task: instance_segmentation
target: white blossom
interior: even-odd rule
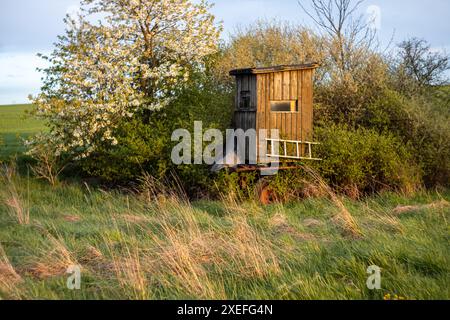
[[[35,143],[43,142],[52,143],[59,152],[69,152],[80,158],[86,157],[103,144],[116,145],[118,141],[114,134],[114,130],[122,119],[141,115],[143,110],[158,110],[167,106],[173,97],[173,90],[188,81],[190,67],[201,63],[203,57],[216,51],[221,27],[216,24],[212,15],[208,12],[210,5],[205,1],[179,0],[83,0],[79,17],[66,17],[67,26],[65,35],[60,37],[55,49],[51,56],[47,58],[52,65],[44,71],[46,75],[43,91],[32,101],[37,107],[36,115],[47,120],[52,130],[46,139],[37,136]],[[95,23],[89,22],[97,15],[102,17],[101,22]]]

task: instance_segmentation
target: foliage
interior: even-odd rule
[[[223,45],[218,59],[213,68],[216,78],[232,87],[234,79],[229,76],[229,71],[237,68],[274,66],[276,65],[297,64],[309,61],[323,62],[324,58],[320,40],[314,32],[307,28],[276,21],[260,20],[245,28],[241,28],[231,35],[229,42]]]
[[[307,9],[299,2],[301,7],[313,21],[318,28],[324,59],[321,63],[323,77],[318,79],[316,94],[317,101],[321,106],[318,111],[316,118],[320,120],[331,121],[335,123],[345,123],[353,125],[355,120],[363,111],[365,106],[376,97],[378,92],[385,86],[387,66],[382,57],[376,35],[375,29],[370,27],[371,21],[365,22],[365,17],[356,14],[363,1],[339,0],[311,0],[311,9]]]
[[[399,91],[409,94],[411,94],[418,90],[434,85],[443,85],[447,80],[445,72],[450,69],[450,57],[445,53],[432,51],[430,46],[425,40],[416,38],[411,38],[404,41],[399,44],[399,51],[394,66],[394,71],[395,83]]]
[[[329,81],[317,84],[315,94],[316,108],[314,118],[316,122],[347,124],[354,127],[359,118],[363,116],[367,107],[375,100],[379,98],[381,93],[385,90],[388,73],[387,65],[379,55],[375,54],[367,54],[364,62],[342,78],[333,78]]]
[[[404,61],[404,51],[399,51],[397,57],[393,58],[380,53],[373,31],[353,14],[355,6],[349,1],[335,1],[322,0],[313,2],[313,12],[308,12],[319,27],[319,32],[291,25],[261,21],[243,30],[239,30],[224,49],[217,64],[218,78],[226,77],[226,71],[236,67],[291,63],[318,61],[321,65],[315,77],[315,88],[314,126],[324,128],[335,124],[359,135],[357,128],[365,128],[376,134],[395,139],[401,146],[398,152],[402,154],[404,148],[408,149],[408,158],[413,167],[419,167],[423,173],[423,181],[427,186],[444,185],[448,184],[449,178],[448,112],[449,98],[448,90],[430,86],[419,91],[415,90],[417,81],[412,74],[406,74],[398,79],[399,61]],[[436,79],[441,75],[441,69],[431,67],[437,64],[442,66],[445,57],[431,52],[427,43],[419,42],[420,54],[416,63],[426,65],[432,68]],[[315,139],[327,145],[330,137],[334,143],[336,138],[318,134]],[[394,188],[398,187],[396,180],[385,179],[384,183]],[[409,93],[403,91],[395,81],[400,81],[402,85],[411,89]],[[333,157],[334,153],[328,154],[324,153],[323,158]],[[369,185],[374,181],[370,179],[363,184]],[[374,139],[365,144],[378,143]],[[345,161],[341,169],[346,170]],[[379,185],[372,188],[377,191]],[[382,177],[385,172],[378,172]],[[379,147],[373,145],[374,151]],[[336,12],[343,12],[339,16]]]
[[[220,28],[214,22],[214,16],[208,13],[209,5],[204,1],[195,4],[189,0],[144,0],[140,1],[94,0],[84,0],[82,14],[76,19],[67,16],[65,20],[67,27],[65,36],[60,36],[55,49],[49,57],[43,57],[50,62],[50,67],[44,70],[46,76],[41,94],[33,99],[37,107],[36,115],[47,120],[50,126],[50,141],[54,147],[56,153],[68,153],[78,158],[83,158],[101,149],[117,145],[119,143],[115,130],[125,121],[136,119],[145,122],[153,111],[164,108],[174,99],[176,91],[189,80],[192,68],[197,68],[204,57],[216,51]],[[102,15],[102,21],[95,24],[90,22],[95,15]]]
[[[215,26],[206,3],[194,4],[186,0],[171,8],[173,15],[156,18],[158,6],[175,0],[157,1],[148,21],[141,15],[152,1],[124,3],[111,0],[85,1],[85,13],[77,20],[67,18],[68,28],[66,35],[61,38],[50,60],[52,66],[46,70],[47,76],[43,92],[35,101],[38,105],[37,114],[49,122],[52,131],[46,143],[54,147],[56,156],[62,153],[71,155],[86,173],[114,182],[133,182],[145,171],[159,179],[176,175],[190,195],[216,195],[215,184],[236,191],[242,181],[232,175],[226,178],[211,175],[207,166],[197,165],[174,166],[170,158],[172,148],[171,133],[179,128],[192,130],[194,121],[203,121],[203,129],[216,128],[223,130],[230,127],[232,116],[233,81],[228,72],[233,68],[313,62],[321,63],[315,78],[314,124],[317,129],[316,140],[321,142],[324,160],[317,168],[335,185],[341,188],[371,192],[386,188],[411,189],[422,182],[429,186],[446,185],[450,182],[449,109],[449,90],[435,86],[446,64],[444,55],[433,54],[425,42],[413,39],[403,43],[397,56],[393,58],[380,52],[373,30],[354,14],[360,3],[347,0],[314,0],[309,15],[318,26],[318,30],[276,21],[261,21],[237,30],[216,54],[219,27]],[[301,197],[302,178],[300,172],[298,177],[281,174],[274,179],[273,186],[281,198],[291,199]],[[180,19],[192,26],[188,32],[178,29],[167,32],[162,27],[172,19]],[[94,25],[86,18],[101,11],[107,13],[106,23]],[[150,49],[148,29],[154,27],[156,33]],[[190,50],[198,41],[202,46],[191,55]],[[402,161],[406,161],[411,168],[401,167]],[[347,162],[348,151],[355,160]],[[188,9],[189,14],[182,13],[181,7]]]
[[[351,188],[350,192],[359,191],[364,193],[374,192],[391,188],[407,191],[413,191],[420,182],[419,171],[414,162],[408,148],[392,134],[380,134],[376,131],[363,128],[352,130],[345,126],[332,125],[324,128],[318,128],[316,132],[317,139],[322,143],[318,148],[318,153],[324,160],[317,164],[322,175],[333,185],[342,189]]]
[[[37,178],[45,180],[49,183],[54,187],[58,184],[60,175],[66,167],[67,161],[63,155],[59,154],[55,154],[49,142],[44,139],[48,138],[45,134],[35,135],[35,144],[31,146],[29,155],[34,159],[34,163],[29,165],[32,172]]]
[[[262,66],[288,64],[299,64],[307,62],[316,62],[320,64],[315,76],[315,100],[316,104],[315,121],[350,123],[354,124],[364,111],[365,107],[377,98],[387,85],[389,67],[380,54],[373,50],[371,39],[359,39],[359,43],[352,43],[353,39],[346,39],[345,53],[341,58],[340,49],[336,47],[336,39],[327,35],[322,35],[308,28],[277,22],[259,21],[245,29],[238,30],[231,38],[230,42],[224,46],[217,62],[214,67],[215,77],[232,88],[232,79],[227,75],[230,69],[252,66]]]
[[[177,94],[178,97],[174,100],[163,110],[152,112],[147,122],[137,118],[122,122],[117,131],[118,145],[112,146],[106,145],[81,162],[82,166],[88,173],[110,181],[121,182],[138,179],[143,172],[148,172],[159,179],[169,176],[174,173],[180,178],[184,186],[192,193],[200,193],[200,185],[208,192],[211,188],[209,167],[202,165],[191,165],[175,166],[171,159],[171,150],[178,142],[171,142],[172,131],[180,128],[187,129],[193,137],[194,121],[202,121],[204,130],[215,128],[223,131],[230,127],[232,112],[232,95],[222,90],[208,77],[207,73],[195,73],[186,87]]]
[[[385,90],[375,102],[368,105],[364,115],[358,123],[362,126],[395,135],[401,141],[411,149],[413,161],[422,168],[424,181],[427,186],[448,185],[450,177],[450,137],[449,119],[450,121],[449,104],[443,99],[448,99],[445,94],[436,96],[429,94],[412,98],[406,97],[399,93],[391,90]]]

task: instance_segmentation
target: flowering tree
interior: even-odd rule
[[[43,70],[45,76],[42,91],[38,96],[31,98],[37,107],[36,112],[37,116],[46,119],[50,127],[50,133],[35,138],[30,144],[50,144],[57,153],[66,153],[79,157],[87,157],[101,145],[114,145],[118,143],[113,131],[123,119],[148,116],[152,111],[166,107],[176,95],[176,90],[188,80],[192,69],[200,65],[204,57],[216,51],[221,27],[215,24],[214,16],[209,13],[210,5],[204,0],[198,3],[188,0],[83,0],[81,11],[76,18],[67,16],[65,22],[67,26],[65,35],[59,37],[52,55],[43,58],[49,61],[50,67]],[[92,22],[96,17],[100,18],[98,22]]]

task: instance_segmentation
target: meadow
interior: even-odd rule
[[[25,173],[18,174],[13,162],[4,160],[0,178],[0,298],[5,299],[387,299],[450,299],[450,248],[449,244],[450,191],[419,191],[413,194],[383,193],[355,201],[337,195],[319,181],[316,187],[325,189],[322,196],[291,202],[262,206],[253,201],[238,199],[231,194],[223,194],[219,200],[190,201],[178,185],[163,185],[145,176],[134,190],[111,190],[63,180],[54,187]],[[26,106],[0,107],[1,132],[7,143],[0,152],[6,158],[22,151],[18,138],[43,129],[42,123],[20,120]],[[368,277],[367,268],[373,265],[381,267],[381,290],[369,290],[366,284]],[[69,266],[81,266],[81,290],[70,290],[67,286]]]
[[[22,140],[28,138],[29,136],[45,129],[43,122],[30,117],[27,112],[31,110],[32,106],[28,104],[22,105],[4,105],[0,106],[0,160],[16,155],[24,151]]]

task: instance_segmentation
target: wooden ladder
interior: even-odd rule
[[[298,160],[307,160],[320,161],[323,159],[314,158],[312,154],[312,146],[321,144],[320,143],[304,141],[285,140],[281,139],[265,139],[270,145],[270,152],[265,156],[272,158],[276,158]],[[300,151],[300,146],[305,145],[307,146],[307,155],[303,157]],[[276,152],[275,148],[277,143],[282,145],[284,153],[280,154],[280,152]],[[293,146],[296,153],[295,155],[289,154],[288,149],[289,144]]]

